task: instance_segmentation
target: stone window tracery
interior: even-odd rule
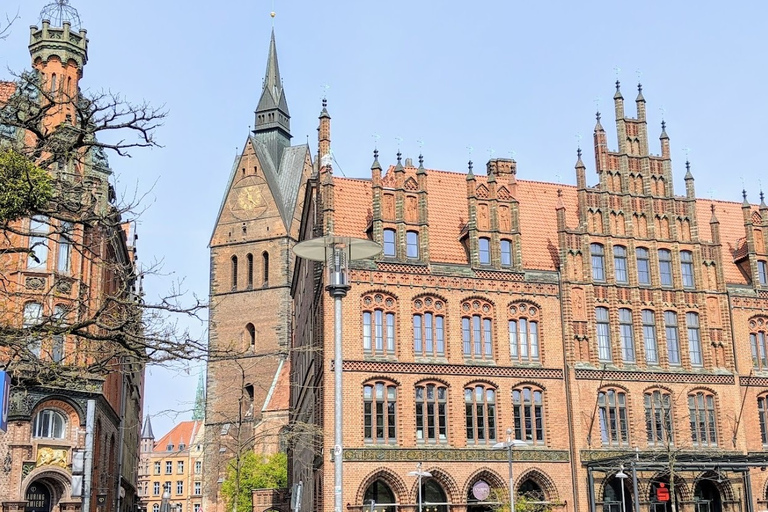
[[[626,393],[619,389],[609,388],[598,391],[598,401],[601,441],[604,446],[628,444],[628,426],[627,401]]]
[[[446,304],[441,298],[427,296],[418,298],[413,301],[413,317],[414,355],[418,357],[445,357],[445,320]]]
[[[416,438],[418,442],[447,442],[447,388],[442,384],[429,382],[416,385],[415,392],[416,432]]]
[[[645,392],[644,396],[645,418],[647,439],[649,444],[674,444],[673,423],[671,401],[671,396],[666,390],[656,389]]]
[[[710,392],[698,391],[688,395],[688,400],[691,435],[692,444],[699,446],[717,446],[716,419],[714,397]]]
[[[464,389],[465,401],[465,410],[467,442],[473,444],[488,443],[495,442],[496,438],[496,391],[493,387],[483,384],[478,384]]]
[[[386,355],[391,356],[395,355],[396,314],[395,316],[396,300],[392,297],[380,292],[375,292],[363,295],[362,300],[363,348],[366,354],[380,356]]]
[[[510,356],[513,362],[536,362],[540,361],[540,334],[539,330],[541,315],[539,307],[530,303],[518,302],[510,305],[508,309],[508,330],[509,338]]]
[[[768,370],[768,317],[758,316],[749,320],[750,336],[750,343],[753,367],[757,370]]]
[[[366,383],[363,387],[364,427],[364,438],[367,443],[396,443],[397,386],[392,382],[381,380]]]
[[[463,354],[466,358],[481,359],[491,359],[493,355],[493,306],[487,301],[480,299],[472,299],[463,302],[461,306],[462,316],[462,340]]]
[[[543,411],[543,391],[536,387],[527,385],[512,389],[512,399],[514,422],[514,438],[524,441],[530,444],[544,444]]]

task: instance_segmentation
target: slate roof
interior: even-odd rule
[[[558,202],[557,190],[562,190],[562,200],[566,208],[566,225],[571,228],[578,226],[577,207],[577,188],[570,185],[523,180],[517,180],[516,198],[519,202],[520,228],[522,236],[523,268],[533,270],[558,271],[558,239],[556,209]],[[427,170],[428,214],[430,233],[430,260],[434,262],[467,265],[466,253],[459,240],[468,219],[468,209],[466,197],[466,174],[439,170]],[[711,241],[709,222],[711,216],[710,205],[715,204],[723,248],[724,271],[726,282],[734,284],[748,284],[733,260],[740,240],[745,234],[741,209],[741,203],[698,199],[696,204],[699,236],[702,241]],[[336,234],[365,237],[372,211],[371,180],[334,177]],[[487,184],[487,175],[475,175],[476,185]],[[405,167],[405,179],[416,174],[417,168]],[[497,188],[507,184],[505,177],[497,177]],[[390,166],[386,174],[394,174],[394,166]]]
[[[144,423],[141,436],[142,439],[154,439],[154,436],[150,419],[150,416],[147,416]]]

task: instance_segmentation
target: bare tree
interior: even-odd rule
[[[19,19],[19,11],[17,10],[16,14],[12,16],[6,13],[4,17],[5,21],[0,23],[0,40],[5,40],[10,34],[10,30],[15,21]]]

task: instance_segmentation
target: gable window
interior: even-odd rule
[[[510,240],[504,239],[500,241],[500,246],[501,266],[512,266],[512,244]]]
[[[648,364],[658,364],[659,361],[658,354],[657,338],[654,312],[650,310],[643,310],[642,313],[643,333],[646,361]]]
[[[651,285],[650,270],[649,253],[648,249],[642,248],[637,248],[636,251],[637,269],[638,283],[641,285]]]
[[[492,358],[492,322],[491,315],[492,309],[490,304],[476,300],[462,303],[462,311],[467,315],[462,318],[462,337],[463,355],[468,358],[480,359],[485,358]]]
[[[66,421],[65,416],[56,410],[48,409],[44,409],[37,413],[34,420],[33,433],[33,438],[58,439],[65,439]]]
[[[683,287],[686,288],[694,288],[695,286],[694,274],[693,265],[693,259],[691,251],[680,251],[681,267],[681,272]]]
[[[681,365],[678,325],[677,314],[671,311],[664,312],[665,326],[665,330],[667,346],[668,359],[670,365]]]
[[[510,356],[513,362],[522,362],[539,361],[540,357],[539,338],[539,319],[540,311],[538,307],[524,303],[515,303],[509,307],[509,315],[508,328],[510,352]]]
[[[768,263],[761,260],[757,262],[758,268],[758,273],[759,283],[762,287],[768,285]]]
[[[66,274],[70,273],[71,263],[72,242],[71,238],[73,230],[73,224],[70,222],[62,222],[61,227],[61,232],[59,235],[58,249],[57,268],[58,272]]]
[[[395,230],[391,229],[383,229],[383,255],[386,257],[392,257],[396,256]]]
[[[625,284],[628,283],[627,264],[627,257],[626,248],[622,246],[614,246],[614,261],[615,279],[617,283]]]
[[[363,296],[363,348],[366,353],[377,355],[395,355],[395,350],[395,300],[391,297],[378,293],[374,293]]]
[[[231,256],[231,287],[232,291],[237,291],[238,269],[238,259],[236,255]]]
[[[406,254],[407,258],[412,259],[419,259],[419,236],[418,232],[414,231],[407,231],[406,236]]]
[[[714,403],[714,399],[713,395],[699,391],[688,395],[688,401],[690,420],[691,436],[692,444],[700,446],[717,446],[716,424]]]
[[[766,394],[757,398],[757,403],[761,436],[761,440],[763,445],[764,446],[768,445],[768,433],[766,421],[766,414],[767,410],[766,403]]]
[[[659,261],[660,281],[662,287],[673,287],[671,251],[664,249],[660,249],[658,252]]]
[[[620,344],[621,343],[622,358],[624,362],[631,363],[635,363],[635,350],[634,335],[632,319],[632,313],[630,309],[622,308],[619,311]]]
[[[447,441],[447,390],[443,385],[429,383],[416,386],[415,402],[416,420],[416,437],[417,441],[437,442],[438,441],[443,442]]]
[[[543,427],[543,395],[540,389],[528,386],[512,389],[512,403],[513,407],[515,439],[519,439],[531,444],[544,444]]]
[[[414,350],[414,355],[422,357],[445,356],[445,321],[444,316],[445,305],[442,300],[430,297],[423,297],[415,300],[413,304],[415,312],[413,316]]]
[[[47,267],[48,251],[48,238],[49,228],[48,219],[44,217],[34,217],[30,219],[29,230],[29,247],[30,251],[27,262],[27,267],[31,269],[44,269]]]
[[[645,417],[647,438],[649,444],[662,443],[672,444],[674,441],[671,408],[671,398],[668,392],[660,390],[653,390],[644,394]]]
[[[363,386],[364,416],[364,437],[366,442],[389,443],[396,443],[396,407],[397,389],[395,385],[387,382],[374,382]]]
[[[688,337],[690,360],[692,366],[702,366],[703,364],[701,339],[699,325],[699,315],[691,312],[686,314],[687,333]]]
[[[485,237],[478,238],[478,253],[479,263],[482,265],[488,265],[491,263],[490,248],[490,239]]]
[[[598,307],[595,309],[596,319],[596,330],[598,349],[598,359],[602,362],[608,362],[612,361],[610,334],[609,318],[608,309],[603,307]]]
[[[604,249],[602,245],[594,243],[590,245],[591,253],[592,275],[594,281],[605,281],[605,268]]]
[[[476,443],[495,442],[496,438],[496,391],[492,388],[482,385],[478,385],[464,390],[465,396],[466,427],[467,441],[470,443]]]
[[[612,389],[608,389],[598,392],[598,399],[599,417],[601,433],[601,441],[604,446],[626,444],[628,443],[628,419],[626,407],[626,394],[622,391]]]

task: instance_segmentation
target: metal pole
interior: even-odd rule
[[[510,512],[515,512],[514,484],[513,483],[513,467],[512,448],[513,446],[511,438],[508,441],[508,468],[510,503]]]
[[[636,465],[635,461],[632,461],[631,466],[632,470],[632,474],[634,495],[634,502],[635,512],[640,512],[639,491]]]
[[[624,480],[623,478],[620,480],[621,484],[621,500],[622,498],[621,508],[622,512],[626,512],[625,490]]]
[[[421,467],[421,463],[419,463],[418,487],[418,512],[422,512],[422,480]]]
[[[95,411],[96,403],[95,399],[88,399],[86,407],[86,424],[84,464],[84,480],[82,497],[83,501],[82,508],[83,512],[90,512],[91,508],[91,491],[93,475],[94,439]]]
[[[342,481],[343,476],[342,467],[342,420],[343,414],[342,399],[343,395],[342,390],[342,297],[338,295],[334,296],[335,319],[334,332],[335,336],[334,353],[335,351],[334,362],[335,406],[334,459],[335,481],[335,512],[342,512]]]

